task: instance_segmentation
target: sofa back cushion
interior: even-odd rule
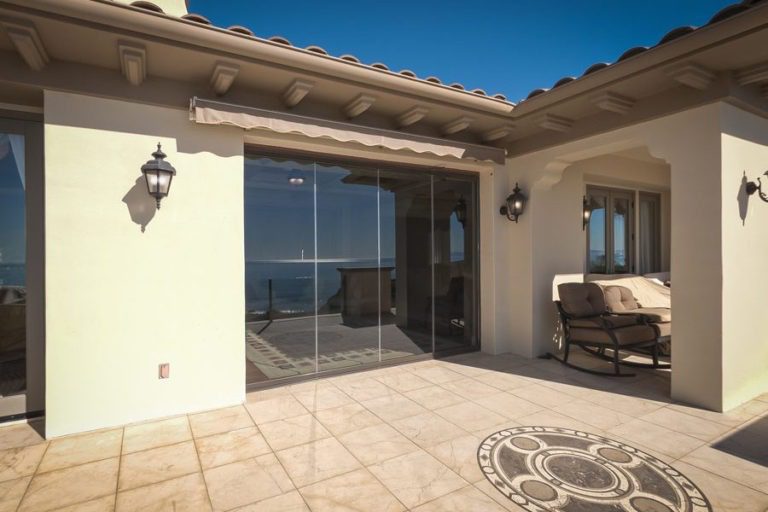
[[[639,307],[632,292],[629,288],[622,286],[605,286],[604,292],[607,310],[610,312],[615,313],[623,312],[636,309]]]
[[[568,314],[574,317],[579,318],[600,315],[606,313],[606,306],[604,293],[600,286],[593,283],[563,283],[558,285],[558,292],[563,310]]]

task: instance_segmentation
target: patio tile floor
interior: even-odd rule
[[[572,428],[608,437],[642,449],[683,472],[708,496],[715,511],[766,511],[768,502],[768,399],[765,395],[728,413],[718,414],[670,402],[668,372],[640,371],[634,379],[599,378],[564,368],[554,361],[528,360],[506,355],[469,354],[443,360],[425,361],[249,393],[244,405],[45,441],[35,430],[40,424],[0,426],[0,510],[45,512],[174,511],[306,512],[331,511],[522,511],[486,480],[477,463],[477,447],[486,436],[508,427],[543,426]],[[594,365],[602,364],[577,353],[573,356]]]

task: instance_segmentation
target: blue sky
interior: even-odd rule
[[[624,50],[636,45],[653,45],[669,30],[681,25],[703,25],[716,11],[736,0],[582,0],[496,0],[481,2],[446,0],[332,1],[190,0],[189,12],[202,13],[218,26],[245,25],[261,36],[282,35],[298,46],[319,45],[333,55],[352,53],[366,63],[383,62],[393,70],[410,69],[422,78],[433,74],[446,82],[459,82],[470,88],[481,88],[492,94],[500,91],[515,102],[536,87],[548,87],[564,75],[579,75],[594,62],[615,60]]]

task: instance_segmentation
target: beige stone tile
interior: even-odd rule
[[[354,457],[336,438],[329,438],[279,451],[276,455],[297,487],[303,487],[353,470],[362,466]]]
[[[566,395],[540,384],[534,384],[508,391],[512,394],[542,407],[549,408],[559,406],[574,400],[575,398],[570,395]]]
[[[46,444],[39,444],[29,446],[7,449],[0,452],[0,482],[17,479],[23,476],[31,475],[36,471],[37,467],[41,460],[46,449]]]
[[[511,420],[505,420],[503,423],[496,425],[472,431],[472,435],[482,440],[486,438],[495,433],[515,427],[522,426],[517,421]]]
[[[493,500],[496,504],[501,506],[505,510],[512,512],[528,512],[523,508],[515,504],[503,494],[487,480],[483,480],[476,483],[475,487]]]
[[[291,394],[283,395],[268,399],[246,403],[245,406],[254,421],[257,425],[303,415],[308,413],[307,409]]]
[[[639,419],[636,419],[610,429],[608,433],[613,433],[637,444],[651,448],[674,458],[680,458],[704,444],[701,440],[686,435]]]
[[[195,441],[200,462],[204,469],[254,457],[272,452],[270,448],[255,426],[197,439]]]
[[[400,512],[405,510],[404,506],[375,478],[364,468],[301,488],[300,492],[313,512],[366,511],[387,512]]]
[[[419,449],[414,443],[387,424],[380,424],[343,435],[337,439],[364,464],[369,465],[415,451]]]
[[[330,432],[314,417],[310,414],[306,414],[274,422],[264,424],[260,426],[260,430],[273,450],[279,450],[294,446],[329,437],[331,436]]]
[[[387,460],[370,466],[369,470],[408,508],[412,508],[466,486],[466,482],[449,468],[424,451],[418,451]]]
[[[419,414],[427,411],[424,407],[400,394],[396,394],[377,398],[361,402],[361,404],[385,421],[391,422],[402,418]]]
[[[293,489],[293,486],[273,454],[265,455],[206,470],[204,470],[204,476],[213,507],[215,511],[228,510],[264,500],[271,497],[281,495]]]
[[[142,450],[183,442],[191,439],[191,432],[188,419],[185,415],[177,417],[156,421],[131,425],[126,426],[124,430],[122,454],[127,454]]]
[[[449,421],[432,412],[428,412],[400,419],[390,424],[409,439],[422,447],[433,444],[438,443],[464,435],[465,431]]]
[[[642,420],[694,437],[703,441],[710,441],[724,434],[730,430],[730,427],[698,417],[667,408],[663,408],[641,417]]]
[[[52,440],[37,470],[41,473],[107,458],[120,456],[123,431],[119,428],[114,430],[104,431],[72,436]]]
[[[56,509],[50,512],[114,512],[115,508],[115,495],[107,496],[93,500],[68,506],[63,508]]]
[[[14,480],[10,480],[0,483],[0,512],[15,512],[23,496],[32,477],[27,475],[26,477],[18,478]]]
[[[314,412],[337,407],[354,403],[354,400],[339,389],[335,387],[327,387],[298,393],[294,393],[295,398],[310,412]]]
[[[45,443],[45,439],[41,436],[43,421],[30,422],[32,423],[0,426],[0,450],[29,446],[37,444]]]
[[[236,509],[232,512],[311,512],[304,500],[298,491],[293,491]]]
[[[439,386],[434,385],[428,387],[422,388],[404,393],[405,396],[427,409],[432,410],[464,402],[466,399]]]
[[[465,376],[448,368],[440,366],[432,366],[419,369],[415,372],[417,376],[434,384],[439,384],[464,378]]]
[[[747,486],[764,493],[768,494],[768,467],[725,452],[709,446],[703,446],[682,457],[681,461]],[[757,439],[754,448],[756,453],[766,453],[766,439]]]
[[[598,428],[552,410],[545,409],[536,413],[514,420],[522,426],[538,426],[568,428],[595,434],[602,434],[603,432]]]
[[[353,431],[368,427],[382,422],[379,418],[364,407],[358,403],[352,403],[340,407],[318,411],[315,416],[332,434],[338,436]]]
[[[360,402],[392,394],[393,390],[377,380],[372,378],[359,378],[354,380],[348,380],[342,381],[336,384],[339,388],[356,401]]]
[[[478,381],[502,391],[508,391],[528,386],[534,383],[527,377],[513,373],[497,372],[492,372],[484,375],[473,377]]]
[[[481,480],[485,478],[479,466],[477,458],[477,452],[482,439],[474,435],[464,435],[425,448],[424,449],[467,481],[473,483]]]
[[[632,416],[627,415],[588,401],[582,400],[577,400],[553,408],[554,411],[576,419],[599,429],[604,430],[617,426],[632,420]]]
[[[442,387],[462,397],[470,400],[474,400],[498,393],[499,389],[488,385],[472,378],[466,378],[441,384]]]
[[[496,413],[508,419],[513,419],[535,413],[543,409],[543,407],[528,400],[519,397],[509,392],[501,392],[475,400],[476,403],[481,405],[487,409]]]
[[[251,426],[254,424],[249,414],[243,406],[236,406],[195,414],[189,416],[190,426],[195,437],[201,437],[243,428]]]
[[[323,389],[338,389],[330,379],[321,378],[298,383],[286,387],[293,395],[310,391],[317,391]]]
[[[401,372],[390,375],[385,375],[376,379],[391,388],[401,393],[429,386],[433,383],[424,379],[413,373],[407,372]]]
[[[44,512],[74,504],[84,502],[105,496],[111,496],[115,494],[118,468],[118,458],[112,458],[36,475],[33,478],[19,508],[19,512]]]
[[[415,508],[413,512],[505,512],[506,509],[497,503],[485,494],[472,486],[468,486],[458,490]]]
[[[716,475],[678,460],[671,465],[681,472],[698,486],[710,501],[713,510],[719,512],[765,512],[768,508],[768,495],[758,492]]]
[[[187,441],[179,444],[155,448],[126,455],[121,458],[118,490],[121,491],[174,478],[199,471],[200,468],[197,455],[193,441]]]
[[[757,400],[753,400],[724,413],[720,413],[681,404],[669,404],[668,409],[673,410],[732,427],[736,427],[758,416],[768,412],[768,402]]]
[[[200,472],[131,490],[117,493],[116,512],[163,512],[167,511],[180,512],[203,512],[210,511],[211,507],[204,481]]]
[[[615,411],[634,417],[638,417],[655,411],[667,405],[666,403],[637,397],[616,392],[599,390],[592,390],[584,395],[584,399]]]
[[[504,422],[507,418],[488,409],[476,403],[469,402],[462,403],[435,410],[434,412],[449,421],[467,431],[472,431],[498,424]]]
[[[246,393],[246,402],[255,402],[267,400],[281,396],[285,396],[291,394],[286,385],[272,388],[253,391]]]

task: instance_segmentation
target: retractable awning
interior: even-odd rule
[[[331,121],[293,114],[237,105],[194,97],[190,103],[190,119],[198,124],[230,125],[249,130],[265,130],[281,133],[294,133],[313,138],[326,138],[341,142],[352,142],[371,147],[379,147],[394,150],[406,150],[418,153],[428,153],[442,157],[447,156],[463,160],[486,161],[504,164],[505,150],[500,148],[404,133],[391,130],[365,127],[349,123]]]

